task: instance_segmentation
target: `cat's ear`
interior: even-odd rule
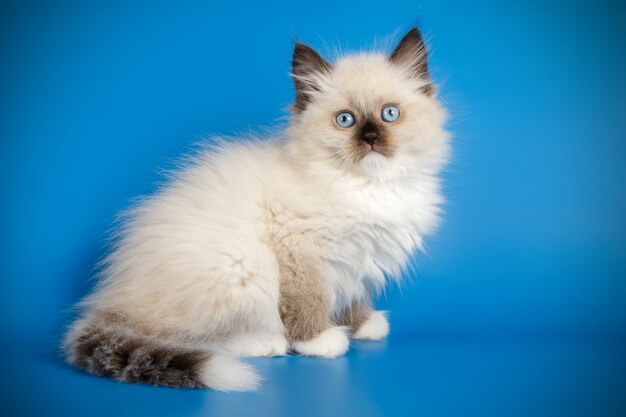
[[[393,63],[408,67],[411,71],[413,76],[427,83],[422,88],[423,92],[428,95],[433,95],[435,91],[429,75],[428,64],[428,54],[422,36],[416,26],[406,33],[388,59]]]
[[[293,54],[292,67],[292,75],[295,83],[296,97],[294,107],[294,111],[299,112],[303,111],[311,99],[311,92],[320,90],[319,84],[320,78],[331,70],[331,65],[314,50],[310,47],[301,43],[296,43]]]

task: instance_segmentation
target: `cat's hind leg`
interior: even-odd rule
[[[249,332],[236,335],[227,339],[210,343],[205,346],[220,353],[236,357],[262,357],[283,356],[287,354],[289,349],[289,344],[283,333],[251,333]]]
[[[214,268],[214,286],[210,302],[203,306],[207,315],[206,335],[202,344],[204,348],[235,357],[264,357],[286,355],[289,350],[289,346],[279,312],[279,269],[273,252],[261,242],[249,239],[245,244],[241,243],[236,247],[218,254],[221,264],[220,268]]]

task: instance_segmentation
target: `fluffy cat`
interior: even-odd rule
[[[376,340],[386,337],[390,329],[384,312],[372,310],[371,299],[383,288],[388,278],[398,279],[412,251],[422,248],[422,239],[436,227],[441,196],[438,175],[449,154],[448,134],[444,131],[445,112],[437,98],[428,70],[426,49],[419,31],[414,27],[404,36],[390,56],[377,52],[343,56],[331,64],[307,45],[295,44],[292,72],[297,92],[289,124],[283,133],[273,138],[222,143],[199,153],[161,189],[129,210],[104,263],[97,288],[79,304],[81,315],[68,329],[63,345],[68,362],[93,374],[109,376],[120,381],[223,390],[248,390],[256,388],[260,379],[250,366],[232,357],[275,356],[290,353],[331,358],[346,353],[350,338]]]

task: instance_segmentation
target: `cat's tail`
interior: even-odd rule
[[[117,381],[143,383],[165,386],[192,388],[206,388],[224,391],[246,391],[256,389],[261,379],[251,366],[235,359],[206,350],[182,344],[166,342],[153,337],[139,335],[125,326],[104,325],[97,319],[95,324],[91,320],[83,318],[73,324],[64,339],[63,347],[67,361],[71,364],[83,369],[92,374],[111,377]]]

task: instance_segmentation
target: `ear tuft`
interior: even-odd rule
[[[296,92],[296,98],[294,108],[295,112],[300,112],[304,110],[311,99],[311,91],[319,91],[319,86],[317,82],[320,75],[330,72],[331,68],[331,64],[326,61],[313,48],[301,43],[296,43],[293,54],[292,67],[292,75],[294,79]]]
[[[434,95],[434,87],[431,82],[428,67],[428,54],[421,34],[418,29],[414,27],[406,33],[390,56],[389,59],[392,63],[409,67],[413,71],[413,75],[417,78],[428,82],[422,88],[423,92],[428,95]]]

